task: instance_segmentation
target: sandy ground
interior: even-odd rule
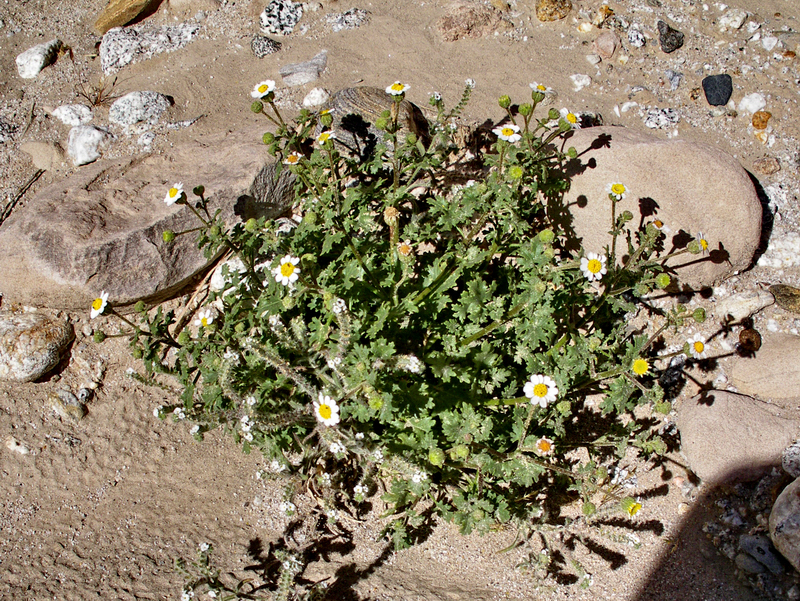
[[[291,112],[313,85],[332,91],[356,84],[384,86],[398,79],[412,85],[407,98],[424,106],[430,93],[438,90],[450,104],[456,101],[467,77],[478,83],[464,118],[478,122],[503,116],[495,101],[503,92],[520,102],[528,98],[530,81],[544,82],[559,92],[556,106],[602,114],[605,122],[645,130],[637,108],[616,116],[614,108],[632,100],[642,105],[677,108],[683,118],[674,129],[655,133],[710,143],[736,156],[747,170],[762,156],[779,157],[783,170],[760,181],[788,198],[772,233],[777,236],[797,228],[798,59],[772,55],[797,48],[799,8],[794,0],[738,0],[727,4],[751,10],[763,33],[782,31],[780,48],[768,53],[744,31],[721,34],[715,22],[724,11],[719,5],[691,0],[627,0],[609,3],[617,14],[640,24],[650,38],[644,50],[626,46],[596,68],[585,59],[598,32],[578,33],[577,24],[593,17],[599,2],[577,2],[567,20],[543,24],[533,15],[533,0],[512,0],[506,16],[512,27],[496,35],[444,43],[435,24],[450,7],[448,1],[326,1],[302,18],[303,31],[284,38],[282,51],[258,60],[249,49],[265,1],[231,0],[202,18],[200,36],[183,49],[128,66],[118,74],[113,94],[152,89],[174,97],[171,122],[204,116],[191,127],[175,131],[157,127],[153,152],[169,153],[170,146],[214,132],[245,130],[260,138],[265,124],[249,111],[249,92],[256,81],[280,78],[278,69],[328,50],[328,65],[319,82],[279,92],[282,104]],[[267,554],[289,521],[280,515],[281,484],[256,477],[265,464],[258,455],[243,455],[230,440],[214,435],[196,444],[186,426],[154,419],[153,408],[171,401],[166,391],[145,387],[125,375],[126,368],[138,368],[120,340],[91,347],[108,368],[86,418],[76,424],[63,421],[48,408],[47,394],[77,381],[76,366],[65,361],[54,374],[34,384],[0,384],[0,439],[13,438],[31,450],[26,456],[0,447],[0,600],[179,599],[183,582],[172,566],[176,557],[192,558],[200,542],[212,543],[221,571],[258,579],[275,569]],[[540,581],[518,566],[527,558],[524,549],[498,554],[515,539],[511,531],[462,538],[450,524],[439,525],[423,544],[396,554],[378,539],[380,500],[364,522],[352,522],[316,550],[303,577],[309,581],[330,578],[333,599],[477,599],[748,600],[757,596],[737,580],[731,563],[717,554],[700,529],[714,503],[704,490],[690,506],[675,478],[687,478],[679,453],[669,461],[658,467],[631,459],[646,506],[632,524],[642,546],[637,549],[598,538],[611,551],[598,556],[578,542],[575,552],[592,575],[594,584],[585,591],[565,581]],[[56,141],[65,146],[68,128],[49,115],[47,109],[78,100],[74,90],[80,79],[95,83],[101,75],[92,24],[106,2],[102,0],[7,0],[0,8],[0,120],[18,126],[14,138],[0,146],[0,197],[4,205],[36,170],[18,146],[27,141]],[[747,115],[712,117],[704,97],[693,93],[704,75],[724,71],[734,76],[734,102],[755,91],[767,96],[775,143],[767,147],[753,136]],[[57,36],[73,49],[74,61],[64,56],[33,80],[19,79],[13,59],[26,48]],[[684,48],[670,56],[660,51],[654,38],[656,19],[665,17],[688,35]],[[332,34],[324,15],[354,7],[370,10],[370,22],[357,29]],[[747,289],[761,279],[800,285],[797,267],[778,273],[754,269],[727,286],[732,290]],[[106,152],[108,158],[138,151],[137,135],[120,135]],[[165,2],[146,22],[169,25],[187,17]],[[46,172],[20,201],[20,207],[40,189],[68,172]],[[575,93],[569,75],[590,74],[593,85]],[[667,68],[685,73],[680,87],[672,92],[664,74]],[[89,313],[73,316],[80,345]],[[107,106],[95,110],[95,124],[107,123]]]

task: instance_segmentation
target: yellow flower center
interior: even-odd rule
[[[102,307],[103,303],[103,299],[101,298],[97,298],[93,301],[92,306],[92,308],[97,311],[99,311]]]
[[[573,125],[577,123],[577,117],[572,113],[568,113],[565,118],[569,123],[573,124]]]
[[[634,361],[632,368],[633,372],[637,375],[644,375],[649,369],[649,363],[644,359],[638,359]]]
[[[391,85],[391,89],[396,92],[401,92],[404,90],[404,86],[401,82],[397,82]]]
[[[319,135],[318,141],[321,143],[323,143],[327,142],[330,137],[330,134],[328,133],[324,133]]]
[[[283,276],[288,278],[294,273],[295,269],[295,265],[290,262],[286,262],[281,265],[280,271]]]
[[[621,184],[613,184],[611,188],[613,194],[618,195],[624,194],[626,190],[625,191],[625,186]]]
[[[406,243],[401,243],[398,248],[398,252],[403,256],[408,256],[411,254],[412,250],[410,245]]]
[[[169,195],[170,197],[174,197],[178,195],[179,192],[177,188],[173,187],[169,189]]]
[[[209,324],[208,319],[207,317],[202,317],[200,321],[202,326],[206,328]]]
[[[693,346],[695,353],[700,354],[705,351],[704,350],[704,343],[700,341],[693,342]]]
[[[588,261],[587,266],[588,271],[594,274],[599,273],[602,269],[602,262],[596,259],[592,259]]]
[[[542,92],[545,92],[547,87],[541,84],[536,85],[536,89]]]
[[[298,163],[300,158],[299,155],[293,154],[292,154],[287,157],[286,161],[290,164],[294,164]]]
[[[654,220],[654,222],[653,223],[656,228],[661,229],[664,225],[664,223],[660,220]]]
[[[635,502],[631,504],[629,508],[627,508],[627,513],[628,511],[629,515],[634,516],[642,507],[641,503]]]
[[[548,441],[544,439],[540,439],[536,444],[537,448],[541,453],[545,454],[551,451],[553,445]]]
[[[533,391],[534,395],[541,398],[545,397],[548,393],[548,386],[543,383],[539,383],[534,386]]]
[[[701,247],[704,251],[708,250],[708,241],[705,239],[701,238],[699,241],[699,243]]]
[[[321,404],[319,407],[318,412],[321,417],[326,420],[330,419],[332,415],[332,411],[331,407],[327,404]]]
[[[504,136],[509,137],[513,135],[515,133],[513,129],[508,127],[502,128],[502,132]]]
[[[266,93],[269,89],[269,86],[265,84],[260,84],[262,85],[258,86],[258,92],[262,94]]]

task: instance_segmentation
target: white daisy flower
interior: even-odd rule
[[[249,442],[252,442],[254,438],[252,433],[250,432],[245,432],[242,436],[242,438]]]
[[[315,416],[316,416],[317,420],[327,426],[334,426],[339,423],[340,419],[339,414],[339,405],[330,396],[319,393],[319,400],[313,403]]]
[[[465,80],[465,85],[470,89],[474,89],[476,85],[475,79],[469,78]]]
[[[287,255],[280,260],[280,264],[273,270],[273,274],[277,282],[287,286],[296,282],[299,278],[300,269],[298,266],[300,258]]]
[[[204,553],[208,551],[210,548],[210,544],[208,543],[201,543],[199,546],[199,550]]]
[[[392,84],[386,88],[386,93],[394,96],[398,96],[403,94],[411,87],[398,81],[397,81]]]
[[[425,472],[417,471],[412,476],[412,482],[419,484],[426,480],[427,480],[428,476]]]
[[[561,118],[565,121],[574,129],[581,129],[580,120],[578,116],[570,111],[566,108],[562,108],[560,111]]]
[[[346,449],[342,443],[338,442],[332,442],[329,447],[329,450],[333,455],[346,453]]]
[[[297,152],[292,152],[284,159],[283,163],[290,166],[299,164],[303,157],[304,156]]]
[[[702,232],[698,232],[696,239],[698,244],[700,248],[701,253],[706,257],[709,253],[709,243],[707,239]]]
[[[332,304],[332,309],[333,313],[338,315],[343,313],[346,309],[346,304],[344,300],[338,297]]]
[[[190,430],[190,435],[194,436],[195,435],[198,433],[199,433],[200,427],[199,425],[195,424]]]
[[[266,80],[256,84],[256,85],[251,93],[251,97],[258,99],[261,99],[265,97],[270,93],[274,91],[275,87],[275,81],[271,80]]]
[[[553,444],[553,440],[545,437],[541,437],[535,444],[536,452],[542,456],[547,456],[552,454],[554,446]]]
[[[607,273],[606,262],[607,260],[605,256],[595,253],[587,253],[587,255],[582,258],[580,264],[580,268],[586,278],[590,281],[598,281]]]
[[[197,318],[194,322],[194,325],[198,327],[207,327],[211,325],[214,320],[214,316],[211,309],[204,309],[199,312]]]
[[[183,188],[183,184],[179,182],[174,184],[168,191],[163,201],[168,205],[172,205],[181,200],[185,198],[185,194]]]
[[[529,83],[529,85],[533,92],[542,94],[546,95],[552,93],[552,88],[546,86],[542,84],[535,82]]]
[[[163,406],[159,406],[155,408],[154,407],[153,413],[154,417],[159,418],[161,417],[161,413],[163,410]]]
[[[289,516],[293,515],[297,509],[296,505],[290,501],[282,501],[279,506],[279,510],[283,513]]]
[[[558,390],[554,381],[548,376],[539,374],[531,376],[529,381],[525,384],[523,389],[525,396],[531,399],[531,404],[539,404],[541,408],[546,408],[547,404],[555,401],[558,394]]]
[[[605,190],[617,200],[621,200],[625,198],[627,191],[627,189],[624,184],[617,182],[609,184]]]
[[[257,403],[257,399],[254,395],[250,395],[244,398],[246,404],[251,407],[255,406]]]
[[[499,126],[492,130],[499,138],[513,144],[521,139],[521,135],[519,134],[520,128],[513,124],[504,124],[506,125]]]
[[[327,130],[322,132],[317,136],[316,141],[320,146],[324,146],[328,141],[336,138],[336,133],[330,130]]]
[[[104,312],[106,308],[109,294],[105,291],[102,291],[99,297],[92,302],[90,316],[91,320],[95,318]]]
[[[706,342],[700,333],[690,338],[687,341],[692,358],[707,358],[707,353]]]

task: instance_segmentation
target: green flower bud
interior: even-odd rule
[[[538,235],[540,241],[545,244],[549,244],[553,242],[555,238],[555,235],[552,229],[546,229],[539,232]]]
[[[184,346],[190,343],[190,338],[189,334],[186,330],[182,330],[179,334],[177,338],[177,342],[181,345]]]
[[[437,467],[443,466],[445,461],[445,453],[440,449],[436,448],[429,451],[428,460],[431,464]]]
[[[594,515],[596,512],[596,506],[592,503],[587,501],[583,504],[582,509],[583,514],[588,517]]]
[[[701,247],[698,241],[697,240],[693,240],[689,242],[687,246],[687,250],[692,254],[700,254],[702,251]]]
[[[146,311],[146,306],[144,302],[140,300],[134,305],[134,311],[141,313]]]
[[[568,156],[573,159],[577,158],[578,154],[577,150],[573,147],[569,147],[567,151],[567,156]]]
[[[560,118],[560,113],[557,109],[551,108],[548,113],[548,119],[552,121],[552,120],[556,120]]]
[[[672,404],[668,401],[660,402],[655,404],[655,411],[661,414],[666,415],[670,413],[672,409]]]
[[[417,136],[412,132],[409,132],[406,137],[406,142],[408,145],[412,145],[416,144],[417,140]]]
[[[563,416],[567,416],[571,414],[571,402],[566,400],[561,400],[556,406],[557,411]]]
[[[333,117],[330,113],[326,113],[320,116],[320,121],[323,126],[327,127],[331,127],[333,121]]]
[[[704,308],[698,308],[694,310],[692,315],[693,319],[698,323],[703,323],[706,318],[706,313]]]
[[[671,284],[671,279],[669,275],[665,273],[659,273],[655,279],[656,287],[660,289],[665,289]]]
[[[548,247],[544,249],[543,253],[545,257],[551,260],[555,257],[555,251],[552,247]]]
[[[143,356],[143,350],[139,347],[135,347],[132,351],[132,356],[136,359],[141,359]]]
[[[643,282],[638,282],[634,287],[633,292],[634,296],[639,297],[644,296],[650,292],[650,288],[647,284]]]
[[[602,342],[600,338],[596,336],[590,336],[587,341],[588,346],[591,351],[594,351],[600,348]]]
[[[533,112],[533,107],[531,104],[525,103],[519,106],[519,113],[524,116],[530,116]]]
[[[474,509],[470,514],[470,518],[474,521],[479,521],[483,520],[485,516],[485,512],[483,510],[479,509]]]
[[[465,445],[457,445],[450,450],[451,459],[461,461],[466,460],[469,456],[469,448]]]
[[[244,227],[246,231],[250,233],[254,233],[257,229],[258,223],[256,219],[255,218],[251,218],[246,221],[246,222]]]
[[[267,132],[262,136],[262,140],[265,145],[269,145],[275,142],[275,135],[269,132]]]
[[[379,411],[383,407],[384,403],[382,397],[376,394],[370,395],[368,405],[371,409],[375,411]]]
[[[537,294],[542,294],[547,290],[547,286],[546,283],[540,280],[540,281],[535,282],[534,289]]]
[[[503,95],[498,99],[498,103],[501,108],[506,109],[511,105],[511,100],[509,96],[507,95]]]
[[[175,237],[175,235],[174,231],[170,230],[166,230],[162,232],[162,238],[164,242],[168,244],[174,241]]]
[[[517,180],[521,179],[524,173],[523,168],[518,165],[514,165],[509,168],[507,173],[510,179]]]
[[[192,191],[194,195],[202,197],[204,193],[204,186],[200,185],[193,187]]]
[[[378,117],[375,122],[375,126],[378,130],[385,131],[387,128],[389,123],[389,119],[384,117]]]
[[[235,325],[234,330],[238,333],[242,333],[244,332],[246,327],[244,323],[240,322]]]
[[[537,104],[543,101],[545,97],[545,96],[542,92],[538,91],[532,91],[531,96],[533,102]]]
[[[623,211],[622,216],[623,221],[627,222],[632,220],[634,216],[633,215],[631,211],[625,210],[627,211]]]
[[[105,334],[102,330],[98,330],[94,332],[93,337],[94,342],[99,344],[103,342],[106,338]]]
[[[572,126],[569,122],[564,119],[559,119],[558,123],[559,131],[563,132],[567,132],[571,130]]]
[[[251,107],[251,111],[257,114],[263,112],[263,104],[260,100],[256,100],[252,102]]]
[[[212,237],[216,237],[220,236],[221,232],[221,229],[217,224],[213,225],[209,228],[209,233]]]

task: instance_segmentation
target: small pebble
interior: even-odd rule
[[[763,535],[742,535],[739,539],[739,547],[753,558],[763,565],[774,574],[780,574],[785,571],[777,555],[777,552],[769,538]]]
[[[587,62],[592,65],[598,65],[601,61],[602,60],[600,56],[596,54],[590,54],[586,56],[586,58]]]
[[[659,40],[662,51],[666,53],[671,53],[683,46],[685,37],[683,33],[671,27],[665,21],[658,21]]]
[[[757,93],[752,93],[743,97],[738,106],[738,110],[742,112],[746,111],[752,114],[766,107],[766,100],[762,94],[755,92]]]
[[[322,88],[312,88],[303,100],[303,107],[310,108],[321,106],[327,102],[330,96],[327,91]]]
[[[254,55],[258,58],[262,58],[268,55],[278,52],[281,48],[281,43],[265,36],[256,34],[251,41],[251,49]]]
[[[24,445],[20,443],[13,437],[8,437],[6,441],[6,447],[11,451],[16,452],[22,455],[26,455],[30,452],[28,448]]]
[[[780,163],[777,158],[771,157],[765,157],[754,160],[753,164],[753,170],[762,175],[771,175],[778,172],[781,168]]]
[[[761,130],[766,129],[769,121],[772,116],[771,112],[760,110],[754,113],[752,117],[752,124],[755,129]]]
[[[644,47],[646,43],[646,39],[643,33],[637,28],[631,27],[628,31],[628,41],[631,46],[635,48],[640,48]]]
[[[765,36],[761,41],[762,45],[765,50],[769,52],[773,50],[778,43],[778,38],[773,36]]]
[[[713,106],[725,106],[730,99],[733,89],[731,76],[727,74],[710,75],[702,80],[702,85],[705,96],[708,103]]]
[[[574,74],[570,76],[570,78],[573,84],[573,88],[575,92],[577,92],[590,85],[592,82],[591,78],[587,75],[583,74]]]
[[[665,71],[665,75],[670,83],[670,90],[673,91],[677,90],[681,82],[683,77],[683,73],[676,72],[670,69]]]
[[[593,49],[595,53],[605,60],[612,58],[620,43],[620,39],[618,35],[611,31],[604,31],[593,41]]]
[[[718,22],[718,24],[720,31],[725,32],[729,30],[737,30],[742,27],[747,17],[747,12],[741,9],[731,9],[721,16]]]

